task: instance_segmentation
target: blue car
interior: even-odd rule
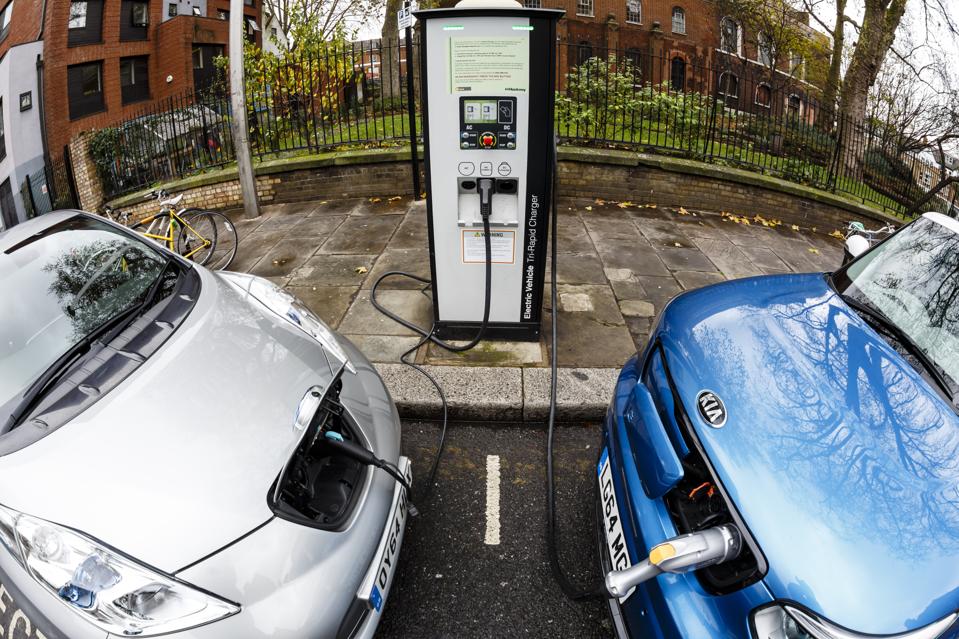
[[[646,348],[623,367],[604,426],[602,453],[597,467],[598,513],[609,602],[617,634],[622,637],[705,639],[847,639],[884,637],[934,639],[959,637],[959,371],[959,222],[939,214],[926,214],[834,273],[777,275],[731,281],[682,294],[665,307]]]

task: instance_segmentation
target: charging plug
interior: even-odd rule
[[[326,442],[341,453],[365,464],[374,466],[385,471],[400,483],[409,491],[410,487],[409,483],[406,478],[402,476],[396,467],[392,464],[378,457],[365,448],[353,442],[344,439],[340,433],[333,431],[325,431],[324,436]]]
[[[480,197],[480,211],[481,215],[484,219],[488,219],[491,215],[492,211],[491,202],[492,204],[492,195],[495,189],[494,187],[495,183],[493,179],[485,178],[478,179],[478,189]]]

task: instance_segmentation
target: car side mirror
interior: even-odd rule
[[[858,257],[870,249],[870,242],[864,237],[860,235],[852,235],[845,240],[844,260],[843,265]]]

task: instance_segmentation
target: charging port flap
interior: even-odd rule
[[[684,469],[657,411],[650,393],[642,383],[638,383],[634,388],[624,410],[623,417],[626,432],[640,478],[645,492],[650,499],[656,499],[662,497],[684,477]]]

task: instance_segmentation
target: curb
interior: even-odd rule
[[[425,364],[424,369],[436,378],[447,396],[449,420],[454,421],[484,421],[542,423],[548,419],[549,403],[550,371],[546,368],[437,366]],[[557,384],[557,422],[598,422],[604,419],[620,369],[608,368],[559,368]],[[408,366],[388,363],[375,365],[391,394],[401,417],[407,419],[442,419],[442,404],[436,390],[424,376]]]

